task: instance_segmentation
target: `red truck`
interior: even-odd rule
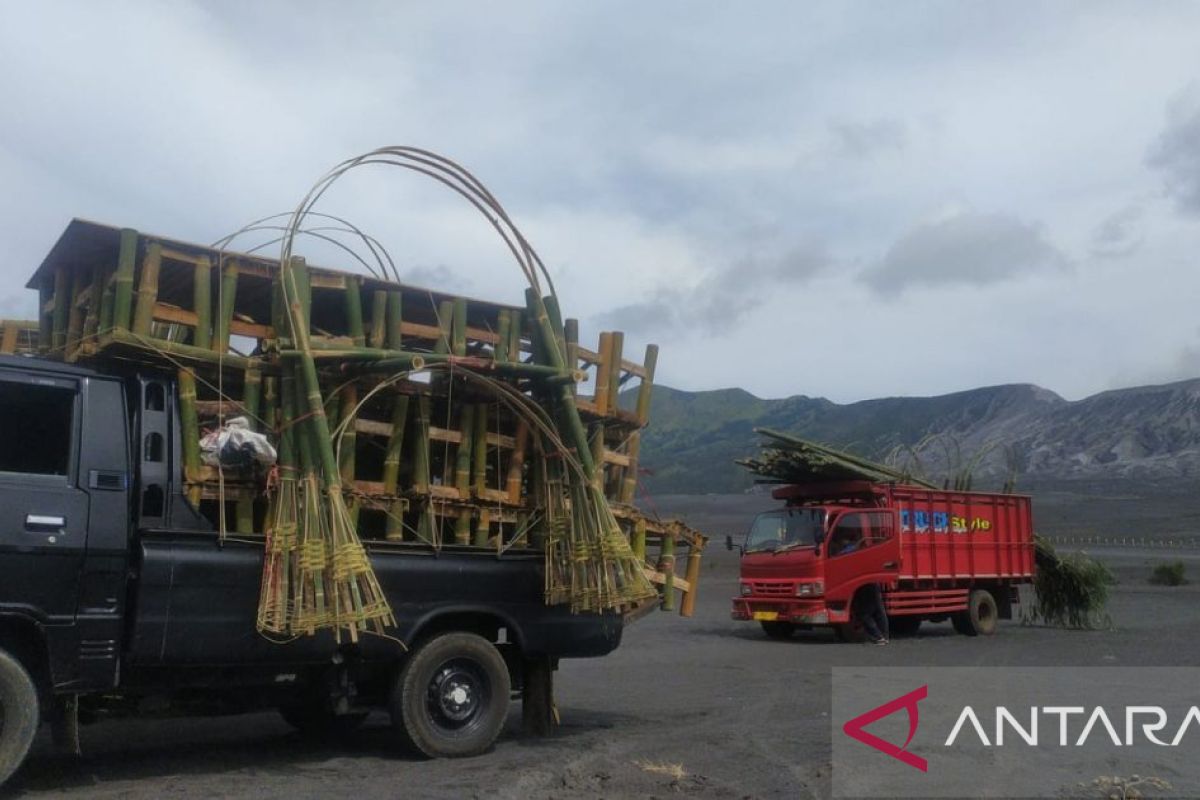
[[[727,537],[727,548],[741,550],[740,596],[733,598],[732,618],[759,621],[769,637],[788,638],[797,630],[830,625],[842,640],[860,640],[863,632],[853,613],[855,594],[870,584],[880,584],[893,634],[914,634],[922,620],[939,621],[950,619],[958,632],[971,636],[993,634],[998,620],[1011,618],[1019,584],[1033,582],[1035,557],[1030,497],[1021,495],[944,491],[908,485],[847,481],[789,485],[775,489],[772,497],[787,504],[781,509],[758,514],[742,546]]]

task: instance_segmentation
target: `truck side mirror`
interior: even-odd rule
[[[739,553],[739,555],[743,555],[744,553],[743,547],[734,543],[732,535],[727,535],[725,543],[727,550],[732,551],[736,549]]]

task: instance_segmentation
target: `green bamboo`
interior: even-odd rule
[[[566,351],[566,364],[572,370],[577,369],[579,364],[578,352],[579,348],[579,324],[577,319],[570,318],[565,321],[564,328],[564,335]],[[573,380],[570,387],[573,395],[577,395],[577,383]]]
[[[609,393],[607,407],[609,413],[615,415],[619,408],[619,396],[621,385],[624,334],[619,331],[613,331],[611,339],[611,356],[609,366],[610,372],[608,386]]]
[[[260,427],[259,423],[260,403],[262,395],[263,378],[260,370],[256,368],[246,368],[244,376],[243,399],[242,405],[245,415],[252,429],[256,429]]]
[[[219,313],[217,325],[215,348],[218,353],[228,352],[230,339],[230,331],[236,300],[239,269],[237,261],[231,261],[223,268],[221,282],[221,294],[219,300]]]
[[[163,355],[174,356],[215,366],[221,361],[226,369],[244,369],[259,360],[254,358],[236,355],[225,355],[221,357],[212,350],[160,339],[155,339],[153,345],[154,351]],[[114,329],[106,335],[112,341],[138,347],[145,348],[146,344],[142,339],[128,331],[120,329]]]
[[[454,310],[454,304],[452,300],[444,300],[438,306],[438,326],[440,330],[439,338],[434,345],[433,352],[437,354],[444,354],[452,352],[450,339],[453,322]]]
[[[417,403],[415,423],[415,445],[413,449],[413,490],[419,493],[428,493],[430,489],[430,397],[422,395],[418,398]]]
[[[611,374],[612,332],[602,332],[599,337],[599,341],[597,350],[598,362],[595,366],[596,374],[593,399],[597,413],[604,415],[608,414],[609,386]]]
[[[346,276],[344,295],[348,334],[357,346],[365,345],[364,325],[362,311],[361,288],[361,280],[355,276]]]
[[[243,490],[238,492],[238,497],[235,507],[235,531],[239,533],[255,533],[254,502],[254,495],[252,491]]]
[[[197,322],[193,338],[192,346],[204,349],[211,349],[211,261],[206,257],[200,257],[196,262],[194,270],[193,303],[193,310],[197,317]]]
[[[467,347],[466,328],[468,309],[466,298],[455,298],[453,306],[453,314],[451,323],[452,335],[452,353],[457,356],[465,356]]]
[[[65,356],[65,350],[67,335],[67,324],[70,301],[69,294],[68,272],[65,265],[60,264],[54,270],[54,302],[52,322],[52,346],[53,350]]]
[[[529,426],[525,419],[519,419],[514,437],[515,442],[513,450],[509,460],[509,466],[505,483],[505,491],[508,497],[508,502],[515,505],[521,503],[521,494],[529,433]]]
[[[490,511],[486,508],[481,508],[476,522],[474,536],[471,543],[476,547],[485,547],[488,541],[490,532]]]
[[[577,456],[586,478],[590,481],[594,479],[596,468],[589,449],[587,435],[582,423],[569,386],[563,384],[557,387],[562,413],[575,447]],[[562,354],[558,352],[553,332],[543,302],[534,289],[526,289],[526,299],[533,322],[534,336],[539,339],[550,360],[550,365],[561,371],[565,368]]]
[[[596,423],[590,426],[590,444],[591,456],[596,466],[594,482],[597,487],[603,494],[606,468],[605,455],[606,448],[605,441],[605,426],[601,423]]]
[[[522,358],[522,327],[523,321],[522,312],[518,310],[510,310],[510,328],[509,332],[510,338],[507,354],[507,361],[512,362],[520,362]]]
[[[646,559],[646,542],[647,524],[645,519],[639,516],[635,523],[633,538],[631,548],[634,556],[639,564],[644,564]]]
[[[555,337],[559,353],[566,359],[566,343],[564,325],[557,299],[554,295],[548,295],[543,298],[543,303],[546,309],[547,315]],[[569,365],[574,368],[574,364]]]
[[[104,283],[101,292],[100,308],[97,333],[113,331],[114,327],[113,322],[115,295],[115,283],[106,272]]]
[[[402,323],[402,310],[403,306],[402,299],[402,291],[389,289],[387,299],[388,306],[387,311],[387,348],[394,350],[403,350]]]
[[[147,246],[143,259],[132,331],[135,333],[145,336],[150,336],[159,284],[161,263],[161,243],[151,242]]]
[[[120,241],[117,265],[114,282],[113,326],[128,329],[131,322],[132,299],[138,235],[136,230],[125,228],[120,231]]]
[[[392,431],[389,438],[384,460],[383,475],[384,493],[394,497],[398,491],[400,466],[403,449],[404,437],[408,415],[409,399],[407,395],[396,396],[392,419]],[[385,533],[387,539],[393,541],[403,540],[403,500],[395,499],[390,502]]]
[[[663,588],[661,609],[666,612],[675,610],[674,582],[675,572],[675,544],[673,535],[669,531],[663,534],[658,570],[662,572],[665,578]]]
[[[472,445],[474,430],[474,416],[476,409],[474,405],[462,404],[460,415],[460,429],[461,439],[456,454],[456,463],[454,475],[454,485],[464,500],[469,496],[471,485]]]
[[[644,366],[645,375],[642,379],[637,398],[636,411],[640,426],[644,426],[648,423],[649,417],[653,384],[659,349],[657,345],[651,344],[646,347]]]
[[[494,349],[493,358],[498,363],[505,363],[509,361],[509,341],[511,325],[511,319],[510,312],[506,309],[501,309],[498,313],[497,343]]]
[[[481,497],[487,488],[487,460],[488,406],[484,404],[477,404],[475,411],[475,429],[473,439],[474,448],[473,471],[475,496]]]
[[[275,432],[278,425],[279,399],[278,379],[272,376],[268,376],[263,379],[263,411],[261,415],[263,420],[264,426],[268,432]]]
[[[290,345],[290,341],[287,337],[287,323],[285,313],[285,304],[283,298],[282,279],[276,279],[271,282],[271,301],[270,314],[271,326],[274,339],[274,349],[281,350]]]
[[[200,435],[196,402],[197,398],[195,373],[185,368],[178,371],[179,399],[182,447],[185,483],[187,487],[187,496],[194,507],[199,505],[201,488],[199,484],[201,476]]]
[[[471,531],[472,513],[470,509],[463,509],[458,512],[456,520],[454,534],[454,543],[457,545],[467,545],[471,544]]]
[[[357,432],[354,424],[358,401],[358,387],[353,383],[348,383],[341,391],[339,424],[345,425],[340,442],[339,457],[340,478],[344,485],[354,489],[356,477],[356,460]],[[356,530],[358,521],[360,506],[356,499],[352,499],[347,506],[348,512]]]
[[[370,330],[369,345],[374,348],[384,348],[387,343],[387,307],[388,293],[383,290],[375,290],[372,294],[371,328]]]

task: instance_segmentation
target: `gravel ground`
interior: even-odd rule
[[[84,728],[81,760],[54,755],[44,734],[27,765],[0,795],[16,797],[124,798],[279,797],[581,798],[620,797],[801,798],[829,796],[829,679],[831,666],[1110,665],[1193,665],[1200,659],[1200,591],[1194,586],[1163,588],[1147,585],[1150,566],[1164,559],[1162,553],[1104,552],[1119,578],[1110,608],[1115,627],[1110,631],[1072,632],[1004,623],[995,637],[973,639],[955,635],[949,624],[925,625],[919,635],[884,648],[837,643],[828,632],[805,633],[786,643],[768,640],[754,624],[731,621],[727,609],[737,584],[737,559],[716,542],[706,557],[701,598],[694,619],[656,613],[631,627],[620,650],[603,659],[564,662],[556,680],[562,728],[546,740],[521,737],[518,705],[492,753],[459,761],[425,761],[397,751],[386,717],[378,715],[352,737],[335,747],[306,744],[273,714],[223,718],[112,721]],[[703,514],[716,534],[737,528],[747,507],[728,508],[714,500]]]

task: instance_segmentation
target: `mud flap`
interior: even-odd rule
[[[526,736],[548,736],[559,725],[559,717],[553,695],[553,664],[548,656],[523,659],[522,701],[522,729]]]
[[[77,695],[68,695],[57,698],[51,718],[51,730],[54,747],[60,753],[77,757],[81,755],[81,749],[79,727],[79,708]]]

